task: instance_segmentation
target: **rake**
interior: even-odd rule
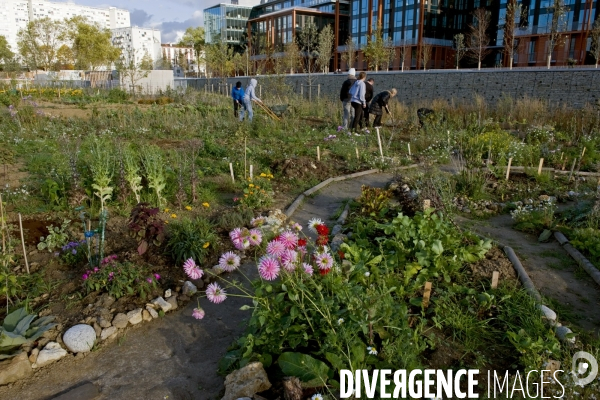
[[[281,120],[270,108],[263,103],[258,101],[256,101],[254,102],[260,106],[266,113],[269,116],[274,120],[279,121]]]

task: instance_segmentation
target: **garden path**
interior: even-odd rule
[[[185,307],[149,323],[141,324],[129,329],[125,336],[97,351],[93,351],[81,360],[71,355],[35,374],[32,378],[19,382],[11,387],[0,387],[0,399],[35,400],[50,399],[60,394],[69,394],[69,391],[86,383],[94,383],[101,393],[93,399],[196,400],[206,400],[219,399],[223,389],[223,377],[217,375],[217,363],[225,353],[228,346],[243,332],[245,320],[249,315],[247,311],[240,311],[241,306],[249,302],[247,298],[229,297],[224,303],[217,305],[201,300],[206,316],[202,321],[194,320],[191,315],[196,302],[192,301]],[[319,218],[331,226],[329,219],[347,199],[358,197],[363,184],[382,188],[393,178],[392,173],[369,175],[350,180],[334,182],[306,200],[291,218],[305,227],[310,218]],[[246,274],[257,274],[253,264],[246,264],[242,267]],[[78,397],[77,400],[87,400],[93,397]]]
[[[548,305],[556,311],[561,322],[567,321],[569,326],[573,323],[586,330],[600,336],[600,288],[586,272],[582,270],[553,237],[549,243],[539,243],[536,236],[512,229],[513,222],[510,215],[500,215],[484,220],[471,220],[457,216],[456,221],[462,226],[513,248],[536,287],[542,295],[554,301]]]

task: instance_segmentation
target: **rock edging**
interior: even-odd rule
[[[578,264],[581,267],[587,272],[598,285],[600,285],[600,271],[580,252],[573,246],[571,245],[569,241],[563,233],[558,231],[554,231],[554,236],[560,244],[567,252]]]

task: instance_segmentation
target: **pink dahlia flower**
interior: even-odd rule
[[[298,242],[298,236],[294,233],[288,230],[289,231],[284,231],[280,236],[280,241],[284,244],[287,249],[291,249],[295,248]]]
[[[212,303],[218,304],[222,302],[226,299],[226,291],[220,287],[217,283],[212,283],[210,284],[209,284],[206,290],[206,295],[209,301],[214,302]]]
[[[192,279],[199,279],[203,276],[203,271],[197,266],[192,258],[189,258],[189,259],[185,261],[184,266],[183,264],[184,272]]]
[[[205,311],[201,308],[194,308],[192,315],[195,319],[203,319],[205,315]]]
[[[287,249],[282,255],[281,258],[281,263],[283,267],[286,271],[291,272],[296,268],[296,264],[298,260],[298,254],[296,251]]]
[[[273,240],[267,244],[267,254],[269,255],[276,256],[276,257],[280,256],[285,252],[286,248],[285,244],[282,241],[278,240]]]
[[[249,240],[251,245],[256,246],[260,245],[262,241],[262,232],[258,229],[251,229],[249,233]]]
[[[240,264],[240,257],[234,253],[230,251],[230,252],[225,253],[220,257],[219,262],[219,267],[225,271],[231,272],[238,268]]]
[[[304,272],[310,276],[314,275],[313,274],[313,268],[310,264],[304,263],[303,262],[302,267],[304,271]]]
[[[275,257],[268,255],[262,257],[259,261],[258,267],[261,278],[266,280],[271,281],[277,278],[279,274],[280,270],[280,266],[278,262]]]
[[[315,255],[315,262],[319,269],[324,270],[328,270],[332,268],[333,264],[333,257],[328,253],[319,253]]]

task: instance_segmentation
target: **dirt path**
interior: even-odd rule
[[[547,243],[538,243],[537,237],[512,229],[513,222],[510,215],[499,215],[484,221],[461,218],[456,219],[463,226],[500,242],[513,248],[524,266],[536,287],[542,295],[550,299],[550,307],[555,309],[560,320],[576,324],[583,329],[600,334],[600,287],[581,269],[577,265],[555,239]]]
[[[93,383],[101,393],[96,397],[78,397],[77,400],[98,399],[186,400],[191,399],[208,400],[219,399],[222,394],[224,378],[217,375],[217,363],[225,353],[227,348],[244,330],[244,321],[250,316],[249,312],[238,309],[249,300],[231,296],[221,305],[210,304],[206,299],[199,300],[207,315],[201,322],[190,317],[197,301],[192,301],[185,307],[150,323],[145,323],[129,329],[124,337],[97,351],[90,352],[84,359],[76,359],[71,355],[39,371],[30,379],[19,382],[11,387],[0,387],[0,399],[35,400],[50,399],[87,383]],[[332,183],[307,200],[291,218],[305,226],[311,218],[320,218],[331,226],[330,217],[335,214],[345,200],[359,196],[362,184],[381,187],[391,180],[393,174],[374,174],[351,180]],[[246,264],[243,272],[255,276],[256,270],[252,264]]]

